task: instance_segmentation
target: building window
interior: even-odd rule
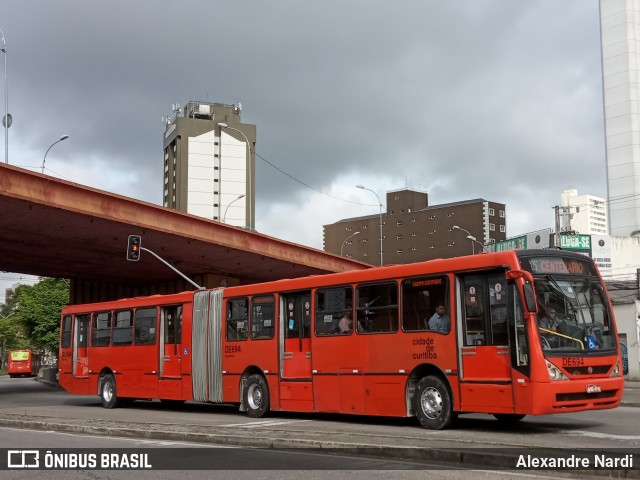
[[[489,208],[489,214],[490,216],[494,216],[495,215],[495,211],[494,208]]]
[[[495,225],[494,223],[490,223],[489,226],[490,231],[495,231]]]
[[[402,221],[397,221],[396,224],[398,226],[402,226]]]
[[[430,217],[429,215],[429,219],[434,219],[437,217],[435,215],[431,215]]]
[[[451,242],[447,245],[450,247],[455,246],[455,242]]]
[[[506,226],[504,225],[500,225],[500,232],[505,233],[506,231]]]
[[[503,210],[499,210],[499,215],[502,219],[503,218],[505,217],[505,211]]]
[[[447,217],[451,217],[451,216],[455,215],[455,212],[451,212],[447,214]]]
[[[401,255],[403,252],[403,250],[402,249],[398,249],[397,251],[397,255]]]
[[[398,240],[402,240],[403,236],[401,235],[397,235],[396,239]]]

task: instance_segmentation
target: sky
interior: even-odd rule
[[[579,193],[607,197],[598,0],[395,0],[325,0],[316,3],[297,0],[183,0],[179,2],[152,0],[89,2],[82,0],[4,0],[0,12],[0,26],[6,38],[9,109],[14,121],[9,130],[9,164],[40,171],[46,149],[64,134],[70,138],[52,147],[46,157],[45,174],[156,204],[162,204],[163,183],[162,120],[174,102],[203,101],[242,105],[242,122],[257,125],[256,153],[288,174],[283,174],[260,158],[256,158],[256,229],[262,233],[322,250],[322,226],[345,218],[379,213],[374,193],[354,187],[358,183],[376,192],[384,203],[385,192],[408,187],[428,192],[430,205],[480,198],[507,205],[507,236],[555,226],[552,207],[559,204],[562,190],[575,187]],[[4,301],[4,285],[26,280],[22,276],[0,272],[0,302]]]

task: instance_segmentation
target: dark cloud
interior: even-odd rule
[[[598,4],[581,0],[522,2],[508,0],[371,2],[367,1],[192,1],[172,2],[114,0],[110,2],[41,1],[5,3],[1,20],[9,48],[10,109],[15,119],[10,142],[11,152],[31,152],[32,158],[11,163],[38,164],[40,154],[63,133],[71,135],[63,147],[52,152],[52,158],[81,170],[94,161],[101,161],[115,176],[134,170],[136,180],[119,192],[159,204],[162,190],[162,117],[175,101],[202,100],[243,104],[243,121],[257,124],[257,152],[301,181],[324,191],[342,176],[377,176],[383,190],[401,187],[406,179],[429,188],[430,198],[437,203],[480,197],[507,203],[510,215],[532,221],[528,227],[510,220],[509,226],[535,230],[552,224],[551,206],[559,202],[561,190],[572,184],[582,193],[605,194]],[[257,201],[265,212],[271,203],[296,205],[309,191],[258,159]],[[337,208],[336,220],[345,214]]]

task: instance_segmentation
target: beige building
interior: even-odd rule
[[[255,153],[256,125],[240,123],[241,106],[189,101],[183,111],[174,105],[175,117],[167,121],[164,136],[164,178],[163,203],[166,207],[233,225],[255,229]]]
[[[386,210],[379,214],[341,220],[333,224],[324,225],[324,251],[376,265],[385,264],[405,264],[437,258],[445,258],[466,255],[483,251],[483,246],[506,239],[506,208],[504,204],[479,199],[429,206],[427,193],[404,189],[386,192]],[[380,220],[382,220],[382,243],[380,239]]]

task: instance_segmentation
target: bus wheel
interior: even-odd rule
[[[115,408],[119,406],[120,402],[117,396],[116,389],[116,383],[113,375],[109,374],[103,377],[101,384],[101,389],[100,394],[103,407],[109,409]]]
[[[494,417],[502,423],[507,424],[513,424],[518,422],[527,416],[523,414],[493,414]]]
[[[244,402],[248,416],[254,418],[261,418],[266,416],[269,409],[270,399],[268,386],[264,376],[257,374],[253,374],[248,378],[245,389],[244,396]]]
[[[439,378],[435,376],[428,376],[423,378],[418,382],[415,394],[413,400],[413,408],[420,423],[424,428],[436,430],[444,429],[450,426],[456,418],[456,416],[453,410],[451,397],[447,388],[443,381]]]

